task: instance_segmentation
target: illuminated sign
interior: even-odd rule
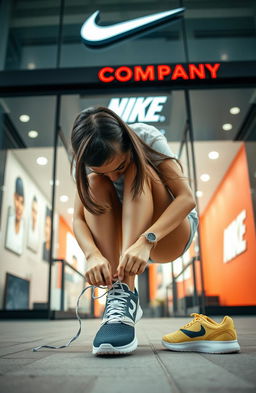
[[[128,123],[143,122],[163,122],[166,120],[166,116],[160,113],[163,111],[164,104],[167,102],[168,96],[156,96],[154,97],[134,97],[112,98],[109,103],[108,107],[120,116],[124,121]]]
[[[127,82],[156,81],[179,80],[210,79],[217,79],[217,74],[220,68],[220,63],[216,63],[212,64],[208,63],[201,63],[199,64],[189,64],[185,65],[179,64],[172,66],[165,64],[141,66],[142,65],[112,67],[108,66],[101,68],[98,72],[98,77],[101,82],[106,83],[117,81],[123,83]]]
[[[80,34],[85,45],[93,48],[97,48],[109,45],[113,43],[127,38],[144,31],[149,30],[158,26],[161,26],[165,23],[177,20],[185,10],[185,8],[178,8],[173,10],[162,12],[147,16],[142,17],[108,26],[101,26],[98,24],[99,18],[99,11],[94,12],[84,23],[82,26]]]
[[[243,221],[245,220],[246,216],[246,211],[242,209],[242,211],[237,217],[224,231],[224,263],[229,261],[246,250],[246,240],[243,239],[243,237],[246,232],[246,227]]]

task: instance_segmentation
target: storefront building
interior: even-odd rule
[[[94,1],[71,0],[49,1],[1,0],[0,5],[0,143],[1,147],[0,180],[0,316],[5,317],[48,317],[53,318],[73,316],[77,298],[85,283],[84,276],[86,260],[75,239],[72,228],[72,220],[75,184],[70,173],[70,135],[74,119],[81,110],[90,106],[104,105],[116,111],[127,123],[144,122],[155,126],[165,135],[172,151],[180,158],[196,199],[200,223],[198,232],[189,250],[180,258],[168,265],[150,263],[144,274],[137,279],[144,316],[186,315],[190,312],[217,313],[256,313],[255,279],[256,241],[255,237],[256,193],[256,12],[254,1],[208,0],[161,1]],[[100,316],[105,300],[91,301],[91,292],[87,291],[81,303],[81,312],[90,317]],[[101,20],[90,17],[99,9]],[[123,23],[129,20],[137,23],[136,27]],[[89,17],[91,21],[89,33],[85,24]],[[166,14],[170,9],[175,12],[175,17]]]

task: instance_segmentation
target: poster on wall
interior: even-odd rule
[[[24,183],[22,178],[19,175],[15,180],[14,184],[13,197],[13,206],[8,206],[8,211],[6,224],[5,239],[5,247],[18,255],[22,255],[23,251],[24,240],[25,232],[25,227],[24,212],[25,200]]]
[[[50,248],[51,230],[51,210],[47,205],[45,208],[44,233],[44,237],[43,248],[42,259],[45,261],[49,262],[50,256]]]
[[[34,252],[38,252],[39,244],[39,219],[38,212],[39,214],[38,207],[38,198],[35,194],[33,196],[30,203],[30,210],[28,222],[27,235],[27,248]]]
[[[5,310],[12,310],[29,309],[29,297],[30,281],[26,279],[21,278],[9,273],[6,273],[5,289],[4,298],[4,306],[3,304]]]

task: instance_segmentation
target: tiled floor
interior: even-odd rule
[[[137,334],[139,346],[136,352],[131,355],[111,357],[94,357],[91,353],[91,344],[95,333],[99,325],[100,320],[82,320],[82,335],[68,348],[60,350],[49,350],[43,349],[38,352],[32,352],[33,347],[43,344],[59,345],[67,342],[76,332],[78,328],[78,321],[1,321],[0,326],[0,393],[42,393],[47,392],[78,393],[138,393],[176,393],[180,392],[193,393],[219,393],[228,392],[233,393],[256,392],[256,317],[234,317],[241,349],[241,353],[221,355],[217,354],[188,353],[171,352],[161,347],[161,338],[165,333],[176,330],[191,319],[186,318],[142,319],[137,326]],[[221,318],[214,317],[218,322]]]

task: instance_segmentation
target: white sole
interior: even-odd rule
[[[138,344],[136,336],[133,341],[130,343],[124,346],[114,347],[110,344],[108,343],[104,343],[99,346],[100,347],[94,347],[93,345],[93,351],[91,352],[95,355],[110,355],[127,354],[132,352],[136,350]]]
[[[192,351],[196,352],[215,353],[226,353],[239,352],[240,350],[240,346],[237,340],[229,341],[211,341],[203,340],[191,342],[181,343],[170,343],[163,340],[162,341],[162,345],[166,348],[170,350],[177,351]]]

